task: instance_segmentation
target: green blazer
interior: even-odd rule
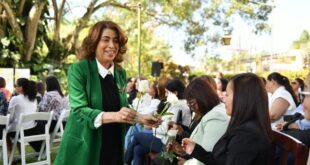
[[[69,95],[71,111],[61,143],[55,162],[56,165],[66,165],[70,164],[79,165],[95,165],[99,164],[102,139],[102,129],[94,127],[94,121],[98,114],[105,110],[102,109],[102,92],[96,60],[83,60],[70,66],[68,73],[68,81]],[[119,91],[121,107],[128,106],[128,103],[126,93],[126,75],[125,71],[121,66],[115,65],[114,74]],[[122,134],[123,138],[125,134],[125,124],[123,124]],[[123,155],[119,155],[121,159]]]

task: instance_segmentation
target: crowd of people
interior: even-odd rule
[[[268,164],[272,142],[272,129],[281,131],[298,139],[310,147],[310,72],[305,79],[299,77],[291,81],[284,75],[277,72],[270,73],[265,79],[253,73],[245,73],[237,74],[230,78],[226,78],[220,73],[215,76],[190,76],[189,80],[185,81],[175,78],[161,77],[153,81],[144,77],[133,77],[127,78],[125,70],[120,64],[126,51],[127,37],[120,27],[112,21],[100,21],[93,26],[83,41],[79,56],[81,60],[70,67],[68,74],[68,97],[64,95],[57,77],[49,76],[42,83],[23,78],[17,79],[14,94],[7,90],[4,78],[0,77],[0,115],[11,114],[10,126],[7,142],[11,145],[16,132],[16,128],[20,114],[30,114],[36,112],[54,112],[50,132],[52,131],[63,109],[70,109],[70,114],[57,156],[54,164],[103,164],[120,165],[124,164],[141,165],[151,160],[151,164],[201,164],[222,165],[226,164],[263,165]],[[42,132],[43,128],[40,122],[32,121],[24,124],[25,134],[30,135]],[[40,150],[41,142],[29,143],[36,151]]]
[[[1,83],[3,84],[0,91],[0,100],[1,98],[0,113],[1,115],[5,115],[10,114],[10,120],[8,132],[7,139],[5,139],[8,145],[8,153],[12,152],[13,143],[18,127],[19,120],[21,114],[26,114],[24,115],[32,114],[36,112],[54,112],[53,123],[50,132],[52,132],[58,117],[62,111],[69,108],[69,102],[68,98],[62,93],[60,85],[58,79],[54,76],[50,76],[46,78],[45,83],[32,81],[26,78],[18,78],[14,84],[15,88],[13,95],[9,90],[5,88],[5,79],[1,77],[0,78]],[[40,134],[44,133],[45,126],[43,125],[46,123],[40,123],[40,121],[30,121],[26,123],[23,123],[24,133],[27,136],[33,135]],[[39,142],[30,142],[31,147],[37,152],[39,152],[41,148],[42,142],[38,141]],[[38,91],[46,88],[46,92],[42,95],[39,95]],[[5,127],[1,127],[0,134],[0,138],[2,138],[2,130]],[[20,150],[20,147],[17,148]]]

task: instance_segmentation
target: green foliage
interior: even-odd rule
[[[15,67],[18,62],[19,61],[21,56],[20,55],[18,51],[18,48],[14,46],[17,42],[14,36],[11,35],[11,36],[1,38],[0,43],[0,55],[1,57],[0,66],[7,67]]]
[[[166,160],[168,160],[172,163],[174,159],[175,157],[176,159],[176,156],[173,151],[161,151],[160,154],[160,158]]]
[[[141,3],[142,8],[141,15],[142,24],[141,35],[141,67],[143,75],[150,75],[151,71],[151,61],[159,61],[164,62],[169,61],[171,54],[169,50],[169,45],[159,36],[154,36],[154,31],[161,26],[168,26],[183,31],[187,34],[187,38],[184,42],[185,49],[189,52],[195,49],[197,46],[204,45],[210,42],[219,42],[222,34],[231,31],[232,16],[239,15],[253,25],[254,31],[265,31],[267,28],[266,21],[272,8],[265,5],[258,5],[246,0],[234,0],[230,1],[224,0],[209,1],[193,0],[180,0],[176,1],[168,0],[133,0],[128,3],[123,3],[116,1],[109,1],[112,3],[104,3],[97,1],[95,7],[99,9],[95,16],[86,19],[82,18],[82,30],[78,32],[78,46],[88,31],[83,29],[98,20],[108,19],[119,23],[125,30],[128,36],[128,50],[123,65],[127,70],[128,76],[132,77],[137,75],[138,70],[137,19],[137,4]],[[0,21],[0,34],[1,38],[0,45],[0,57],[1,55],[0,67],[30,67],[32,76],[33,74],[39,79],[44,79],[48,73],[48,66],[52,65],[54,69],[54,74],[57,74],[62,81],[65,81],[66,74],[68,66],[77,59],[72,57],[77,52],[72,34],[78,25],[80,18],[61,18],[60,41],[54,38],[54,30],[55,22],[54,15],[50,16],[49,9],[53,7],[50,0],[43,1],[26,1],[23,11],[19,14],[20,0],[10,4],[13,13],[24,37],[27,36],[27,22],[29,18],[29,12],[36,3],[43,2],[45,3],[38,25],[34,49],[31,55],[31,60],[26,62],[22,57],[24,53],[22,50],[24,43],[20,43],[15,35],[14,30],[7,21]],[[164,71],[164,75],[171,77],[178,77],[185,79],[184,73],[189,74],[185,68],[168,64],[168,69]],[[65,6],[64,13],[72,9],[69,3]],[[220,62],[213,58],[207,59],[214,63]],[[213,65],[212,70],[220,69],[218,65]],[[259,0],[255,3],[264,3],[268,0]],[[209,33],[212,28],[217,30],[213,33]]]
[[[310,66],[310,33],[308,31],[304,30],[301,34],[299,39],[293,42],[292,47],[296,49],[300,49],[303,53],[304,63],[305,61],[305,66],[309,68]]]
[[[169,62],[164,62],[164,67],[161,71],[161,77],[178,78],[182,81],[185,82],[186,82],[188,76],[191,72],[191,71],[190,67],[186,65],[184,66],[178,65],[171,61],[167,61]]]
[[[298,40],[297,40],[293,42],[292,47],[297,49],[301,49],[304,45],[308,45],[309,42],[310,44],[310,35],[308,31],[304,30],[301,34]],[[310,51],[310,47],[308,47],[306,46],[306,50],[308,48]]]
[[[106,11],[105,15],[103,15],[104,19],[108,20],[112,20],[120,24],[126,33],[128,38],[127,48],[127,52],[125,55],[125,59],[122,64],[127,72],[127,77],[134,77],[138,75],[138,40],[137,19],[136,21],[137,16],[135,12],[128,11],[121,9],[112,9]],[[143,24],[142,21],[141,38],[141,72],[143,76],[151,75],[151,61],[166,61],[170,59],[171,55],[169,49],[169,45],[159,37],[154,34],[154,31],[158,25],[155,23]],[[146,15],[142,15],[142,20],[146,20],[148,19]],[[126,20],[128,21],[121,21]]]

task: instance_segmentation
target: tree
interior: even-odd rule
[[[149,27],[150,24],[152,30],[160,26],[167,26],[182,30],[187,34],[187,38],[184,42],[185,49],[190,52],[200,45],[207,44],[211,42],[218,42],[222,33],[232,31],[230,24],[234,15],[239,15],[253,25],[253,30],[257,32],[263,31],[267,29],[266,22],[268,15],[271,11],[272,7],[265,5],[259,5],[247,0],[218,0],[214,1],[200,0],[181,0],[177,1],[167,0],[131,0],[129,4],[118,0],[90,0],[82,2],[81,6],[85,6],[85,10],[81,18],[75,18],[75,22],[72,23],[72,15],[70,18],[66,17],[73,7],[69,0],[16,0],[14,3],[9,0],[0,0],[0,34],[3,41],[0,46],[1,56],[6,58],[7,63],[0,63],[0,65],[15,65],[15,63],[32,66],[40,62],[55,63],[61,65],[68,55],[76,53],[80,43],[80,36],[83,29],[87,28],[100,13],[106,17],[115,20],[115,17],[109,17],[108,14],[126,16],[126,21],[117,21],[130,24],[135,26],[127,27],[128,33],[134,32],[136,27],[135,20],[136,22],[137,4],[141,2],[142,10],[142,27]],[[69,20],[73,26],[71,31],[62,36],[62,25]],[[163,48],[168,51],[168,45],[161,47],[144,47],[143,57],[154,57],[152,56],[145,56],[152,50]],[[145,32],[150,29],[143,29],[145,35],[152,34],[152,31]],[[266,3],[268,0],[257,0],[256,3]],[[147,41],[153,42],[153,37],[148,36],[144,39],[151,38]],[[48,48],[47,53],[39,54],[46,48]],[[50,17],[49,8],[52,8],[53,13]],[[168,55],[168,53],[159,52],[152,53],[164,54]],[[153,43],[162,42],[159,40]],[[41,68],[37,65],[37,69]]]
[[[1,29],[8,27],[7,23],[12,28],[7,31],[2,30],[1,35],[7,34],[12,35],[13,34],[16,39],[16,46],[21,54],[21,58],[25,61],[31,61],[31,56],[33,52],[37,34],[37,30],[38,30],[43,11],[45,9],[47,1],[45,0],[28,1],[24,0],[18,1],[21,3],[12,3],[8,0],[1,0],[0,5],[1,7],[0,12],[4,14],[0,25]]]
[[[177,29],[181,29],[186,32],[188,38],[184,43],[185,48],[188,52],[192,51],[196,47],[200,45],[209,43],[210,41],[217,42],[220,40],[219,35],[214,35],[214,33],[208,33],[212,26],[218,29],[216,33],[221,34],[225,32],[230,32],[232,29],[230,25],[233,16],[239,15],[246,20],[249,24],[253,25],[253,31],[258,32],[269,30],[267,24],[268,15],[271,11],[273,7],[266,5],[260,5],[265,3],[269,0],[259,0],[254,2],[245,0],[219,0],[215,1],[189,0],[176,1],[166,0],[133,0],[128,3],[121,3],[120,1],[112,0],[101,1],[97,0],[91,0],[88,5],[84,14],[78,21],[73,31],[64,39],[72,44],[72,50],[76,50],[78,46],[78,40],[80,32],[82,29],[88,26],[89,21],[94,14],[99,11],[104,11],[118,9],[122,10],[114,10],[119,13],[127,12],[126,11],[137,14],[137,4],[141,2],[142,10],[143,24],[157,24],[157,26],[166,25]],[[131,17],[131,19],[136,19],[135,17]]]

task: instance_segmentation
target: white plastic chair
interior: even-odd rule
[[[68,118],[70,113],[70,110],[64,110],[66,109],[62,110],[61,115],[59,117],[55,127],[51,135],[51,136],[50,140],[51,146],[53,142],[57,141],[57,142],[61,141],[61,139],[63,135],[64,130],[63,125],[63,123],[64,119]]]
[[[10,116],[9,114],[6,116],[4,116],[0,115],[0,125],[6,127],[3,130],[2,135],[2,139],[0,141],[0,146],[2,146],[2,151],[3,165],[7,165],[8,163],[7,147],[6,138],[9,122]]]
[[[49,150],[53,151],[58,149],[58,147],[54,147],[53,149],[53,143],[56,142],[60,142],[64,132],[63,121],[67,118],[69,117],[70,111],[70,110],[63,109],[58,119],[53,131],[50,136],[50,141],[51,149]],[[40,155],[45,155],[43,149],[43,153],[40,153]]]
[[[13,161],[14,152],[18,142],[21,144],[21,160],[22,165],[26,165],[26,153],[25,149],[26,147],[26,143],[37,141],[43,141],[38,162],[32,163],[29,164],[37,164],[35,165],[42,164],[49,164],[51,163],[50,156],[50,145],[49,140],[50,142],[49,129],[50,125],[53,113],[54,112],[34,112],[36,113],[26,115],[22,114],[20,115],[19,122],[14,141],[13,146],[12,152],[10,156],[9,163],[9,165],[11,165]],[[23,123],[31,121],[35,121],[34,120],[48,121],[45,125],[45,131],[43,134],[26,136],[25,137],[24,132]],[[43,152],[44,147],[46,147],[46,160],[40,161],[41,155]]]

